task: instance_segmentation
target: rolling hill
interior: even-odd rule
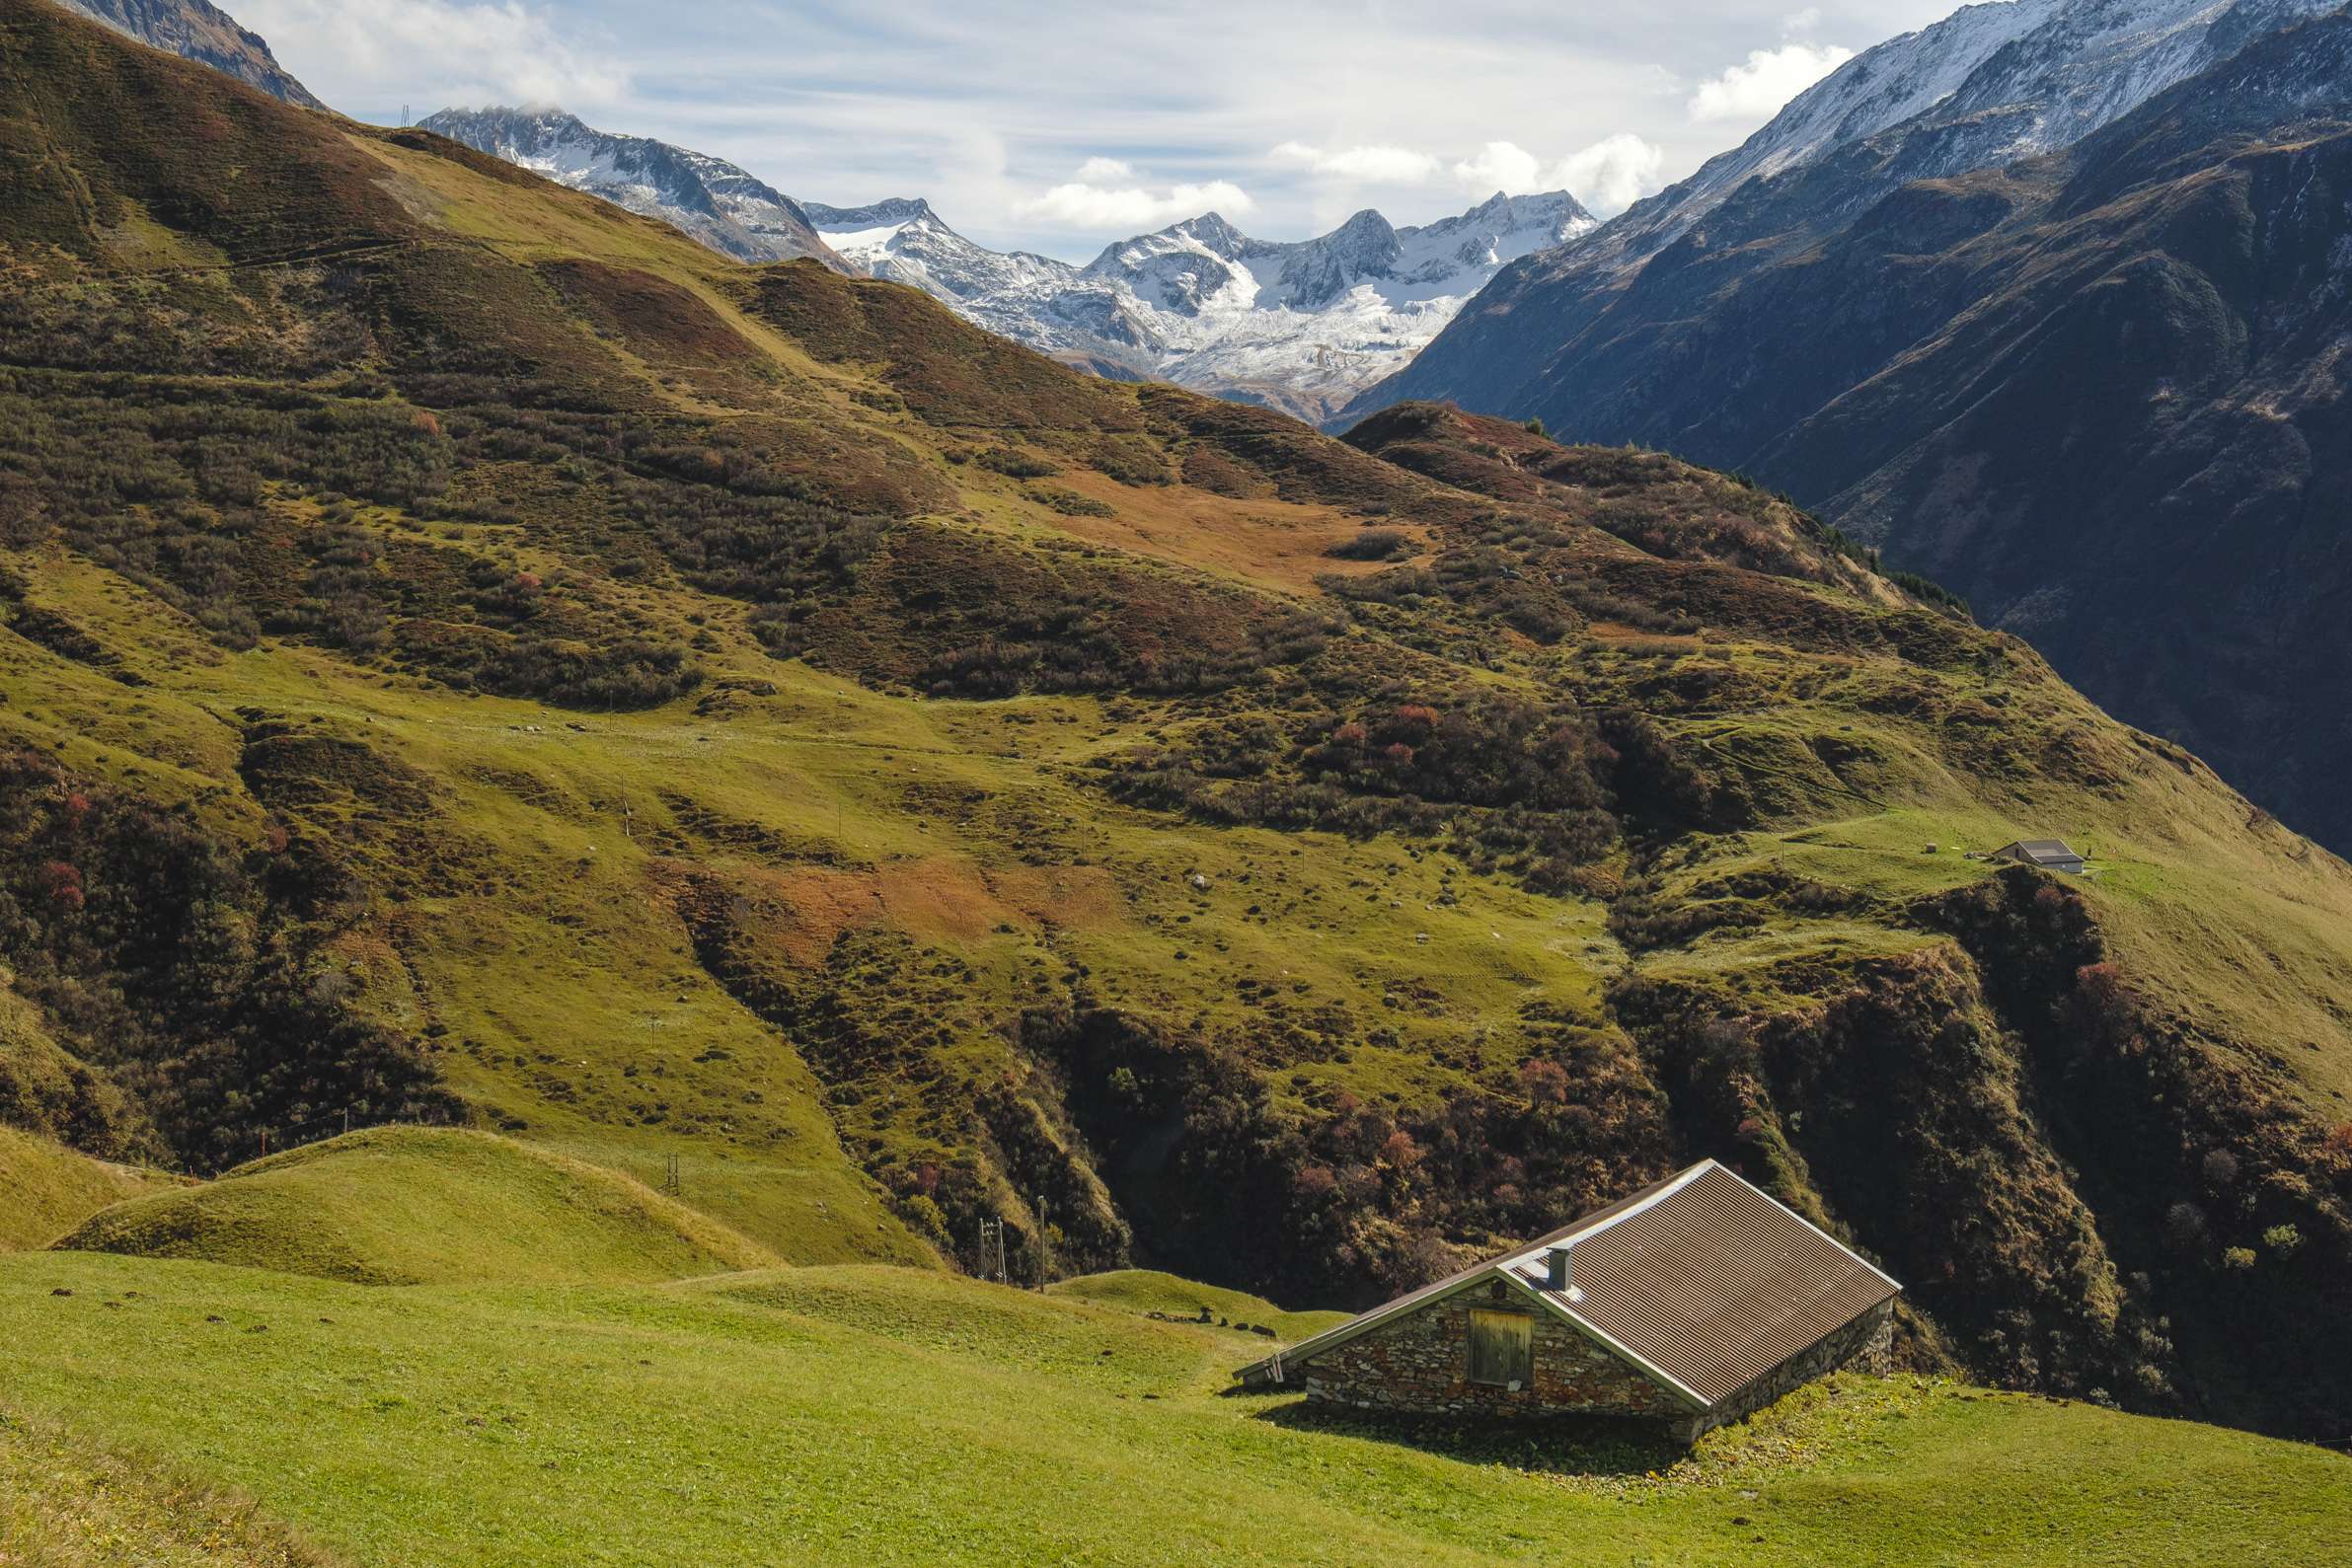
[[[2352,1407],[2352,1356],[2331,1328],[2351,1300],[2352,869],[2255,811],[2185,750],[2109,720],[2013,636],[1976,628],[1930,582],[1884,577],[1847,538],[1754,485],[1643,451],[1557,445],[1520,426],[1410,404],[1335,441],[1264,410],[1082,376],[970,326],[916,290],[797,261],[743,268],[655,224],[430,134],[336,121],[141,49],[38,0],[0,0],[0,961],[72,1085],[10,1118],[81,1142],[143,1141],[207,1173],[339,1122],[455,1119],[641,1179],[679,1157],[679,1200],[788,1261],[977,1262],[980,1223],[1001,1218],[1022,1280],[1153,1265],[1298,1306],[1350,1307],[1707,1153],[1867,1248],[1911,1286],[1906,1355],[2001,1384],[2292,1433],[2334,1433]],[[2087,849],[2097,875],[2066,884],[1970,857],[2024,834]]]
[[[753,1269],[778,1261],[768,1250],[624,1175],[478,1132],[389,1126],[339,1137],[238,1167],[205,1184],[136,1198],[108,1207],[51,1243],[60,1249],[206,1260],[376,1284],[454,1283],[616,1283]]]

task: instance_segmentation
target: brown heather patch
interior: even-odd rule
[[[765,357],[700,297],[678,285],[641,270],[583,259],[569,259],[541,263],[540,271],[598,328],[619,338],[648,363],[745,367]]]

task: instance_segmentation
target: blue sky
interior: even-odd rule
[[[1649,6],[1497,3],[1085,3],[899,0],[885,6],[758,0],[227,0],[237,18],[268,38],[282,63],[334,107],[378,121],[457,104],[557,103],[603,129],[649,134],[730,159],[795,196],[848,205],[889,195],[923,195],[973,239],[1083,260],[1108,241],[1215,207],[1251,233],[1289,239],[1325,230],[1365,205],[1406,224],[1458,211],[1497,189],[1569,188],[1603,214],[1683,175],[1761,125],[1781,103],[1849,53],[1946,15],[1952,0],[1848,0],[1798,8],[1783,0],[1654,0]]]

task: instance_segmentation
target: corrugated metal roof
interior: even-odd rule
[[[1701,1405],[1715,1403],[1899,1292],[1900,1285],[1791,1211],[1712,1160],[1707,1160],[1535,1239],[1512,1252],[1432,1283],[1237,1373],[1247,1378],[1281,1362],[1298,1364],[1417,1307],[1493,1275],[1507,1278]],[[1570,1249],[1570,1291],[1547,1290],[1547,1252],[1562,1243]]]
[[[2034,840],[2030,841],[2016,841],[1994,852],[1996,857],[2015,855],[2038,864],[2056,861],[2081,861],[2083,858],[2061,840]]]
[[[1575,1232],[1569,1245],[1572,1295],[1545,1291],[1545,1247],[1538,1245],[1511,1262],[1545,1298],[1712,1404],[1900,1292],[1896,1282],[1737,1175],[1710,1161],[1686,1173],[1649,1201],[1637,1201]]]

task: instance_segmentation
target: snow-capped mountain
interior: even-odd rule
[[[559,109],[493,108],[480,110],[445,110],[426,117],[419,126],[638,213],[668,222],[710,248],[748,262],[813,257],[837,267],[841,261],[815,233],[800,205],[736,166],[722,160],[649,138],[599,131]]]
[[[1869,48],[1803,92],[1742,145],[1710,159],[1691,178],[1637,204],[1595,235],[1584,250],[1596,260],[1640,261],[1686,232],[1753,179],[1783,175],[1851,150],[1877,175],[1873,188],[1997,166],[2069,145],[2162,91],[2227,59],[2253,37],[2341,5],[2344,0],[1997,0],[1962,8],[1940,22]]]
[[[1998,167],[2070,145],[2173,85],[2215,68],[2255,38],[2341,6],[2344,0],[2001,0],[1962,8],[1943,21],[1863,51],[1800,95],[1744,143],[1555,253],[1500,270],[1492,286],[1397,378],[1356,401],[1335,424],[1404,398],[1451,399],[1472,408],[1505,411],[1544,402],[1537,390],[1603,309],[1621,309],[1623,281],[1655,259],[1696,245],[1712,251],[1783,244],[1850,222],[1904,184]]]
[[[1213,213],[1108,246],[1085,267],[1026,253],[994,253],[954,232],[924,201],[899,199],[857,208],[804,207],[818,232],[851,265],[924,289],[979,325],[1103,374],[1164,379],[1316,417],[1391,372],[1439,332],[1466,300],[1505,261],[1578,236],[1596,222],[1566,191],[1515,197],[1499,194],[1466,213],[1421,227],[1395,228],[1377,211],[1362,211],[1328,234],[1297,243],[1254,240]]]
[[[812,202],[801,204],[815,229],[846,261],[871,275],[909,284],[952,302],[1062,277],[1073,270],[1067,263],[1025,253],[999,253],[986,250],[953,231],[921,199],[894,198],[856,208],[840,208]]]

